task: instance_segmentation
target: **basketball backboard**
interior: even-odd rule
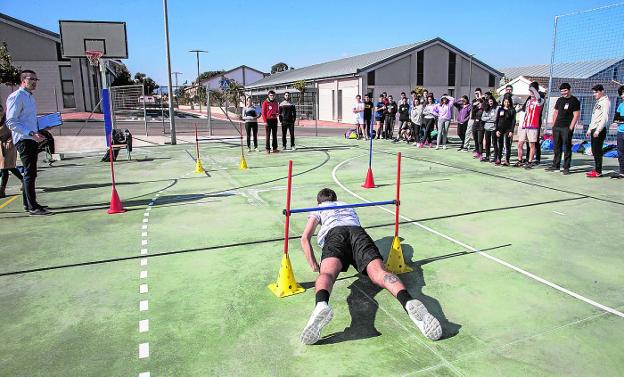
[[[86,50],[95,50],[104,52],[102,58],[107,58],[124,59],[128,58],[126,26],[125,22],[95,21],[82,21],[60,20],[59,26],[61,37],[62,56],[66,58],[84,58]]]

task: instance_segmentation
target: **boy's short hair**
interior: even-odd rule
[[[337,197],[336,192],[329,188],[322,188],[317,195],[317,203],[320,204],[324,202],[331,201],[337,201]]]
[[[505,89],[510,88],[513,90],[513,86],[509,84],[508,83],[505,87]]]
[[[602,92],[604,91],[604,89],[603,85],[599,84],[598,84],[594,86],[593,86],[591,90],[593,91]]]
[[[25,79],[31,75],[37,75],[35,74],[37,73],[32,70],[31,70],[25,69],[27,70],[22,70],[20,74],[20,81],[24,81]]]
[[[565,82],[560,85],[559,90],[570,90],[571,88],[570,84],[566,82]]]
[[[271,90],[270,91],[269,89],[268,94],[272,94],[275,95],[275,91]]]

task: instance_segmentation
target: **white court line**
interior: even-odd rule
[[[141,271],[140,272],[140,279],[144,279],[148,277],[148,272],[147,270],[143,270]]]
[[[567,215],[561,212],[555,211],[551,211],[554,213],[562,216],[566,216]]]
[[[148,225],[142,225],[142,229],[145,230],[148,228]]]
[[[147,206],[149,207],[146,208],[146,211],[149,211],[147,212],[151,211],[152,207]]]
[[[139,332],[141,333],[150,331],[149,330],[149,320],[147,319],[143,320],[140,320],[139,323]]]
[[[148,235],[148,233],[146,232],[142,232],[141,236],[143,237],[147,237]]]
[[[145,358],[149,357],[149,343],[143,343],[139,344],[139,358]]]
[[[149,217],[150,215],[150,213],[149,212],[145,212],[144,215],[144,217]]]
[[[141,284],[139,288],[139,293],[148,293],[148,285],[146,284]]]
[[[148,262],[147,258],[141,258],[140,260],[140,264],[141,266],[145,266],[149,263]]]
[[[151,377],[150,374],[150,372],[143,372],[139,374],[139,377]]]
[[[591,305],[618,316],[624,318],[624,313],[612,308],[599,303],[567,289],[529,272],[466,244],[449,236],[437,231],[414,220],[401,215],[400,218],[431,233],[435,234],[447,240],[474,252],[539,282]],[[340,163],[333,169],[332,174],[333,180],[344,190],[360,200],[370,203],[371,202],[350,190],[346,187],[337,179],[336,172],[344,164],[362,156],[357,156],[347,159]],[[380,206],[375,206],[393,215],[394,211],[388,209]]]
[[[139,310],[142,311],[148,311],[149,309],[149,307],[148,300],[143,300],[139,302]]]
[[[142,244],[143,246],[148,244],[148,240],[142,240]]]
[[[140,251],[140,255],[144,255],[148,254],[148,249],[144,248],[143,247]]]
[[[143,218],[143,223],[148,223],[149,221],[148,217],[147,219],[146,217],[144,220]]]

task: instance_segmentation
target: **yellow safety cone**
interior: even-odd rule
[[[269,284],[268,287],[276,296],[280,298],[289,296],[304,292],[306,290],[298,284],[295,279],[290,260],[287,254],[284,254],[281,263],[281,267],[278,274],[277,282],[274,284]]]
[[[412,272],[413,270],[412,268],[406,265],[399,238],[395,236],[393,239],[391,248],[389,252],[387,260],[385,264],[385,268],[390,272],[397,274]]]
[[[245,159],[244,155],[241,155],[241,161],[239,167],[240,170],[244,170],[248,169],[248,166]]]
[[[203,167],[200,159],[197,159],[196,164],[196,169],[195,167],[194,173],[198,174],[202,174],[206,172],[205,171]]]

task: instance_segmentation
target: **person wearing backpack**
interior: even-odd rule
[[[559,87],[561,95],[557,100],[554,109],[553,115],[554,123],[552,128],[554,143],[554,155],[552,165],[545,169],[547,171],[559,171],[560,167],[562,150],[563,148],[564,154],[563,175],[570,175],[569,169],[571,165],[572,151],[572,143],[573,133],[577,122],[580,116],[580,102],[576,97],[570,94],[571,88],[570,84],[566,83],[562,83]]]
[[[603,144],[606,137],[608,126],[608,120],[611,104],[609,99],[604,92],[604,87],[600,83],[592,88],[592,92],[593,96],[596,100],[592,113],[590,124],[588,129],[586,135],[591,138],[591,148],[594,159],[595,166],[594,169],[585,175],[589,178],[597,178],[602,176]]]
[[[296,148],[295,144],[294,127],[296,119],[296,109],[295,105],[290,102],[290,93],[285,91],[284,96],[284,100],[280,103],[279,108],[279,120],[282,126],[282,140],[283,150],[287,150],[287,132],[291,133],[290,134],[290,140],[291,150],[295,150]]]

